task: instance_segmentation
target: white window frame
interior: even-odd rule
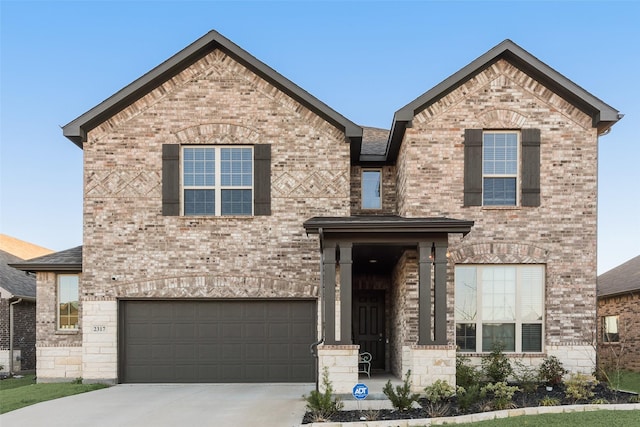
[[[602,337],[603,343],[611,344],[620,343],[620,326],[619,315],[609,315],[607,316],[603,316],[602,321]],[[615,321],[615,332],[609,332],[610,321]],[[607,336],[610,334],[617,334],[617,340],[612,340]]]
[[[383,176],[381,168],[363,168],[361,171],[361,209],[366,210],[378,210],[382,209],[383,182]],[[364,187],[364,175],[368,172],[377,172],[379,175],[379,184],[380,188],[379,190],[380,194],[379,201],[380,199],[379,206],[375,207],[364,207],[364,198],[365,194]]]
[[[58,274],[56,277],[56,329],[60,331],[77,331],[79,328],[80,315],[79,311],[80,309],[79,305],[80,283],[80,279],[78,274]],[[75,277],[77,286],[77,296],[76,294],[78,305],[78,323],[76,323],[75,327],[62,327],[61,322],[60,310],[61,298],[61,277]]]
[[[472,267],[476,269],[475,273],[476,281],[476,314],[474,320],[463,319],[459,319],[457,313],[455,315],[455,324],[475,324],[476,342],[476,347],[474,351],[468,350],[458,350],[463,353],[488,353],[490,351],[483,351],[483,324],[515,324],[515,349],[512,351],[503,350],[506,352],[517,353],[523,353],[522,348],[522,324],[541,324],[541,336],[540,351],[535,351],[527,350],[526,353],[543,353],[545,349],[545,319],[546,309],[545,302],[546,280],[546,270],[545,265],[541,264],[460,264],[455,267]],[[483,291],[482,270],[488,268],[494,268],[497,267],[516,267],[515,306],[515,319],[501,321],[497,320],[491,321],[485,321],[483,317]],[[523,290],[522,281],[522,269],[526,267],[533,267],[538,265],[542,270],[542,274],[541,293],[540,297],[542,304],[542,315],[540,320],[523,320],[521,311]],[[454,303],[455,310],[457,311],[457,299]]]
[[[254,147],[250,145],[181,145],[180,172],[180,194],[181,200],[180,207],[182,216],[188,216],[227,217],[240,216],[245,217],[250,216],[254,216],[255,202],[255,170]],[[186,149],[192,149],[194,148],[207,148],[214,149],[215,156],[214,177],[214,185],[210,186],[186,186],[184,183],[184,153]],[[221,178],[222,172],[221,165],[222,161],[221,151],[228,148],[251,149],[252,178],[250,186],[223,186]],[[214,214],[185,215],[185,190],[213,190],[215,199],[215,209]],[[251,213],[246,215],[234,214],[222,214],[222,190],[251,190]]]
[[[482,138],[482,162],[481,166],[482,170],[482,205],[488,207],[500,207],[504,206],[509,207],[516,207],[520,205],[520,195],[521,191],[520,187],[521,179],[520,175],[521,173],[521,157],[522,153],[521,144],[521,132],[514,130],[489,130],[483,131]],[[517,140],[516,147],[517,151],[516,160],[516,174],[485,174],[485,144],[484,139],[487,134],[515,134]],[[516,191],[514,204],[503,205],[489,204],[485,204],[485,178],[515,178],[515,187]]]

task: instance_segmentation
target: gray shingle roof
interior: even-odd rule
[[[35,298],[36,294],[36,277],[28,275],[24,272],[10,266],[9,264],[23,262],[21,258],[15,256],[7,252],[0,250],[0,286],[9,292],[14,296],[19,297],[24,297]]]
[[[74,248],[69,249],[43,256],[20,262],[13,263],[10,265],[18,269],[26,271],[69,271],[82,272],[82,245]]]
[[[363,155],[380,155],[384,156],[386,153],[389,131],[390,130],[363,126],[363,133],[361,153]]]
[[[633,291],[640,291],[640,255],[598,276],[597,281],[597,295],[598,297],[615,295]]]

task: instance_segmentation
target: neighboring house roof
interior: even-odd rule
[[[0,234],[0,249],[21,259],[28,259],[52,253],[55,251],[3,234]]]
[[[611,296],[635,291],[640,293],[640,255],[598,276],[597,281],[597,297]]]
[[[35,298],[36,294],[36,280],[34,276],[29,276],[24,272],[10,266],[9,264],[18,263],[24,261],[24,260],[3,250],[0,250],[0,287],[7,291],[15,297],[20,297]]]
[[[359,151],[362,134],[362,128],[349,120],[271,68],[248,53],[216,31],[211,31],[205,35],[95,107],[80,116],[63,127],[63,134],[81,148],[86,140],[87,133],[94,128],[145,95],[194,63],[210,52],[219,49],[224,52],[259,76],[272,84],[338,128],[344,131],[347,137],[351,139],[351,145]]]
[[[74,248],[69,249],[32,259],[24,261],[12,263],[10,265],[15,268],[26,271],[31,271],[35,272],[40,271],[57,271],[80,272],[82,271],[82,245]]]
[[[603,134],[623,116],[618,111],[594,96],[535,57],[510,40],[508,38],[469,64],[399,110],[395,113],[390,134],[390,142],[386,161],[394,162],[398,154],[406,128],[411,126],[411,122],[416,115],[500,59],[505,59],[574,105],[579,109],[592,117],[593,126],[597,128],[599,134]]]

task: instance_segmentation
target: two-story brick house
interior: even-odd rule
[[[364,128],[351,122],[216,32],[209,33],[63,128],[66,136],[84,150],[84,224],[82,270],[78,283],[79,319],[68,331],[54,321],[38,325],[38,362],[52,367],[48,378],[82,376],[86,381],[155,382],[312,381],[327,366],[337,392],[348,392],[358,379],[358,353],[365,350],[373,354],[372,368],[401,375],[411,368],[417,389],[441,378],[455,383],[455,349],[479,357],[500,340],[509,352],[534,362],[544,355],[557,355],[570,370],[594,370],[593,332],[595,328],[597,141],[621,116],[614,110],[507,39],[395,113],[391,130]],[[38,297],[56,301],[61,279],[41,271]]]

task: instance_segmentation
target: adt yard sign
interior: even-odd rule
[[[357,383],[353,388],[353,392],[352,393],[354,397],[358,400],[362,400],[366,398],[368,395],[368,388],[365,384],[361,383]]]

